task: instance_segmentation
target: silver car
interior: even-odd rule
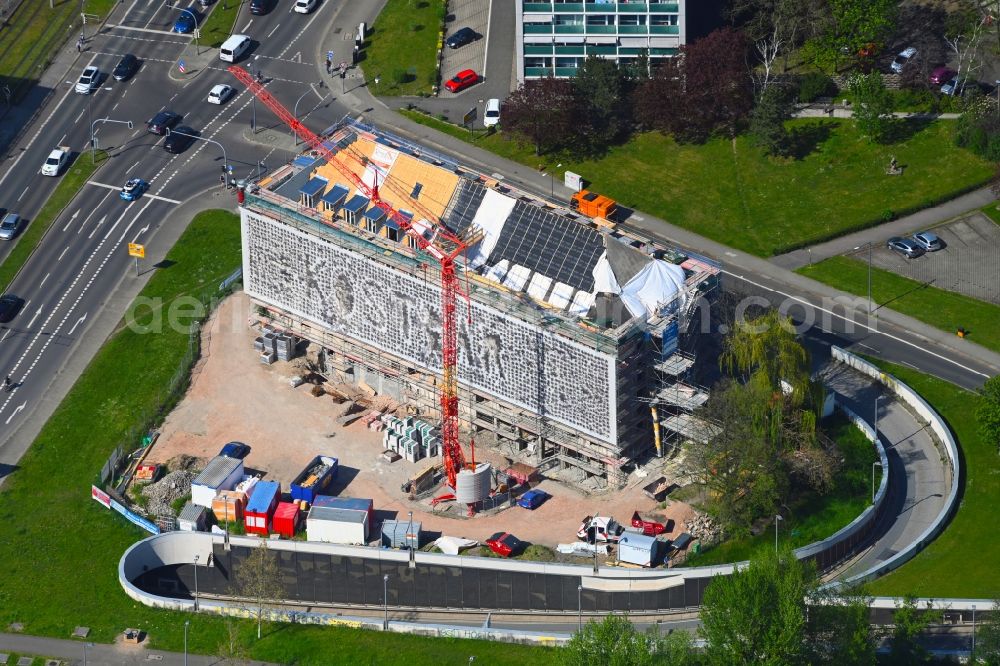
[[[912,240],[918,244],[925,252],[932,252],[942,249],[943,245],[941,239],[934,234],[928,231],[922,231],[912,235]]]
[[[915,241],[909,238],[897,237],[893,237],[887,241],[887,247],[892,250],[899,253],[908,258],[915,258],[923,255],[925,252]]]
[[[0,240],[11,240],[15,237],[19,230],[21,225],[21,217],[16,213],[8,212],[0,222]]]

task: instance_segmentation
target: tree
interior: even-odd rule
[[[682,61],[683,101],[679,109],[680,113],[671,118],[671,131],[682,140],[703,141],[716,131],[723,131],[732,138],[753,107],[751,80],[748,74],[746,42],[742,34],[728,27],[714,31],[705,37],[682,48]]]
[[[784,156],[790,153],[790,136],[785,125],[785,121],[790,118],[793,107],[792,96],[786,87],[779,85],[769,85],[762,90],[750,117],[750,130],[754,143],[764,149],[771,156]]]
[[[807,632],[810,655],[809,663],[848,666],[876,663],[877,632],[873,629],[870,619],[871,597],[861,589],[849,589],[842,591],[816,590],[810,600],[809,625]]]
[[[683,76],[680,57],[659,60],[653,65],[651,75],[648,79],[637,81],[632,93],[633,116],[640,125],[647,129],[669,132],[674,123],[673,118],[683,114]]]
[[[807,43],[805,56],[820,68],[829,71],[836,70],[844,56],[854,59],[867,58],[873,44],[877,50],[895,28],[898,11],[898,0],[827,0],[829,17],[822,33]]]
[[[987,380],[980,392],[979,400],[976,410],[976,417],[981,435],[987,442],[1000,449],[1000,374]]]
[[[592,55],[587,57],[572,80],[573,88],[579,102],[584,122],[579,123],[591,147],[599,150],[618,140],[630,128],[630,115],[627,100],[626,76],[613,61]]]
[[[995,601],[991,611],[979,626],[977,632],[976,650],[970,659],[970,663],[981,664],[988,666],[1000,666],[1000,601]]]
[[[689,664],[692,653],[690,637],[682,632],[675,632],[666,636],[661,636],[653,632],[639,633],[626,616],[608,615],[601,622],[589,621],[580,631],[576,632],[562,651],[563,661],[568,666],[616,666],[675,665]]]
[[[911,664],[925,661],[927,657],[926,650],[917,641],[920,636],[926,628],[935,618],[930,611],[922,612],[918,609],[915,597],[907,595],[901,603],[897,603],[893,621],[894,625],[889,637],[890,659],[891,663],[900,663]]]
[[[876,70],[867,74],[856,73],[849,78],[849,88],[855,99],[853,114],[854,119],[860,132],[868,137],[870,141],[883,142],[887,140],[896,121],[893,115],[893,98],[885,86],[881,73]]]
[[[261,541],[259,546],[250,549],[250,553],[239,566],[236,576],[236,595],[250,603],[250,609],[257,621],[257,638],[261,639],[261,628],[264,612],[264,604],[279,599],[283,593],[283,588],[280,583],[280,575],[276,554],[269,550],[266,541]]]
[[[725,339],[720,361],[723,368],[747,381],[753,375],[762,375],[766,386],[773,391],[782,391],[782,380],[791,387],[794,404],[802,405],[809,392],[809,354],[798,341],[792,321],[775,310],[770,310],[764,314],[751,320],[741,320],[736,322],[733,330]]]
[[[960,82],[975,80],[975,74],[982,66],[980,46],[987,22],[987,16],[982,16],[974,3],[970,0],[960,0],[956,9],[948,13],[945,23],[945,43],[953,55],[951,59],[955,64],[956,76]]]
[[[705,655],[707,663],[723,666],[759,664],[791,664],[806,663],[806,598],[816,587],[815,568],[809,563],[801,563],[787,548],[778,555],[767,549],[751,559],[748,566],[728,576],[716,576],[705,591],[701,611],[702,626],[698,632],[706,642]]]
[[[250,663],[249,653],[240,636],[239,627],[236,623],[231,620],[227,620],[225,636],[218,646],[216,656],[220,659],[219,663],[229,666],[245,666]]]
[[[504,109],[504,129],[534,146],[536,155],[568,146],[576,135],[575,128],[581,114],[571,81],[548,77],[525,81],[506,101]]]

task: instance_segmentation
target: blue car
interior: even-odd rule
[[[185,11],[180,14],[172,29],[173,32],[185,34],[192,33],[197,26],[197,21],[195,17],[192,13]]]
[[[233,441],[225,445],[221,450],[219,455],[225,457],[236,459],[243,459],[250,453],[251,447],[241,442]]]
[[[530,510],[534,510],[547,500],[549,496],[549,494],[541,490],[535,489],[525,493],[517,500],[517,504],[522,507]]]
[[[133,201],[139,198],[148,187],[148,183],[142,179],[136,178],[128,180],[121,190],[120,194],[120,198],[126,201]]]

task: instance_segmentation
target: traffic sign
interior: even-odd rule
[[[327,59],[332,61],[334,57],[334,53],[332,50],[328,50],[326,55]]]
[[[477,107],[472,107],[464,114],[463,119],[463,124],[467,125],[474,121],[477,115]]]
[[[137,258],[145,258],[145,249],[144,245],[135,243],[129,243],[128,246],[129,256]]]

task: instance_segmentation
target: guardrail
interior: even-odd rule
[[[908,386],[869,362],[834,345],[831,349],[833,358],[879,381],[892,391],[922,418],[928,422],[929,426],[943,446],[952,468],[950,492],[943,507],[934,520],[914,542],[887,560],[844,581],[845,585],[863,582],[873,579],[897,568],[923,550],[943,529],[955,510],[960,484],[961,466],[956,442],[948,426],[932,407]]]

